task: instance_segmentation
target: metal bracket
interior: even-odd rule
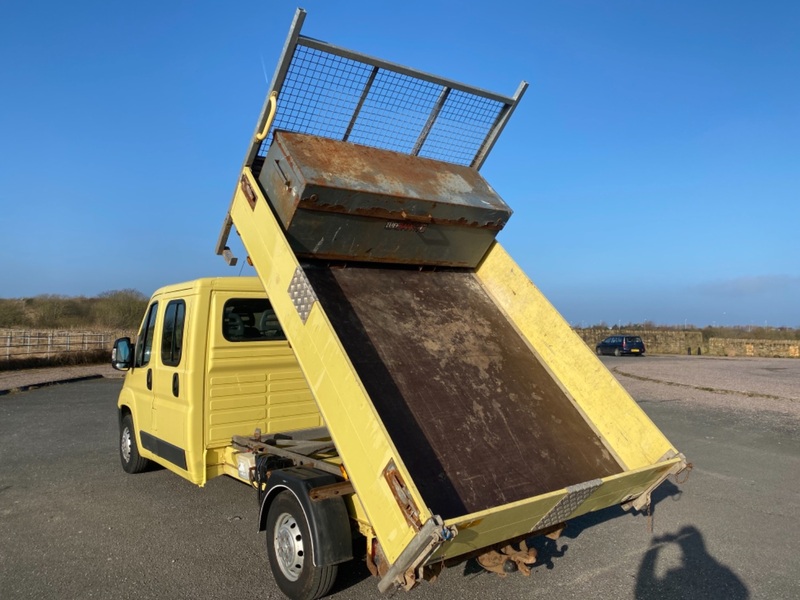
[[[417,534],[401,553],[397,559],[387,571],[378,584],[379,592],[384,593],[395,585],[403,585],[409,590],[416,582],[416,578],[406,584],[406,574],[411,572],[424,562],[445,541],[451,539],[457,534],[455,527],[446,527],[439,515],[434,515],[424,524]]]
[[[629,510],[632,508],[638,511],[641,511],[650,506],[652,492],[666,480],[669,475],[678,474],[691,467],[683,454],[671,449],[664,454],[657,462],[664,462],[678,457],[682,460],[677,463],[653,484],[645,490],[637,497],[632,499],[628,502],[621,505],[624,510]]]

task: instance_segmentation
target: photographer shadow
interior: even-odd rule
[[[651,544],[641,562],[636,581],[635,596],[637,600],[674,600],[686,598],[723,597],[727,600],[744,600],[750,597],[749,590],[739,577],[728,567],[720,563],[708,553],[703,537],[699,530],[693,526],[685,526],[676,533],[653,537]],[[679,567],[669,569],[661,575],[656,574],[659,556],[672,544],[678,545],[681,553],[681,563]]]

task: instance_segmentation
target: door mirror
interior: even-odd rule
[[[123,371],[129,370],[132,366],[134,353],[134,346],[128,336],[115,340],[112,350],[111,358],[112,368]]]

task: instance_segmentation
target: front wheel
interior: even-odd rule
[[[288,491],[282,491],[275,498],[269,508],[267,519],[267,551],[271,570],[276,583],[283,593],[293,600],[314,600],[327,594],[334,582],[338,571],[338,565],[318,566],[313,564],[311,541],[308,524],[302,508],[293,494]]]
[[[147,459],[140,456],[137,446],[133,421],[131,414],[126,414],[123,418],[120,424],[120,457],[123,470],[128,473],[132,474],[139,473],[145,470],[150,462]]]

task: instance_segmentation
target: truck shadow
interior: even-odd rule
[[[620,506],[614,506],[598,511],[585,514],[569,521],[563,533],[556,541],[543,536],[532,537],[526,540],[527,546],[537,551],[537,561],[534,568],[554,569],[555,561],[565,555],[569,548],[568,540],[578,538],[583,532],[603,523],[621,518],[655,519],[658,505],[667,500],[678,501],[682,493],[679,487],[667,479],[651,495],[651,504],[649,513],[632,510],[627,512]],[[472,558],[464,566],[464,576],[469,576],[487,572]]]
[[[329,593],[333,594],[340,593],[369,579],[373,578],[366,565],[363,555],[363,547],[361,554],[355,554],[354,559],[340,565],[334,586]],[[377,586],[378,579],[374,577],[374,585]]]
[[[676,532],[652,537],[649,547],[642,558],[638,569],[634,595],[635,600],[677,600],[689,598],[701,598],[724,597],[728,600],[745,600],[751,597],[746,585],[732,569],[721,563],[708,552],[703,535],[697,527],[685,526]],[[602,523],[621,517],[630,518],[630,514],[617,506],[582,516],[570,521],[562,536],[556,541],[541,536],[527,540],[528,547],[537,549],[537,562],[534,568],[553,569],[557,560],[565,555],[569,548],[565,540],[577,538],[584,531]],[[666,500],[678,501],[681,494],[680,488],[668,480],[653,492],[650,516],[645,513],[634,513],[636,517],[652,518],[656,515],[658,504]],[[464,566],[464,576],[472,576],[485,572],[473,558]],[[659,569],[659,562],[665,563]]]
[[[658,505],[666,500],[676,501],[680,499],[682,492],[679,487],[669,480],[665,480],[651,495],[651,503],[649,512],[645,512],[633,510],[627,511],[620,506],[614,506],[598,511],[585,514],[569,521],[561,537],[557,540],[553,540],[540,536],[527,540],[528,546],[537,550],[537,568],[543,565],[548,569],[554,568],[553,560],[564,556],[569,547],[565,540],[578,538],[584,531],[606,522],[621,518],[655,519],[658,511]]]

